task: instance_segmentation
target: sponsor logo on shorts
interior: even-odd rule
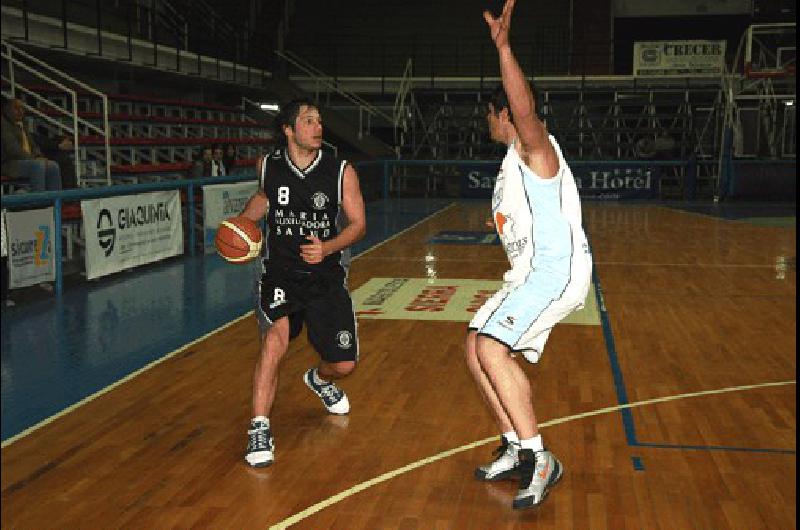
[[[511,330],[515,329],[514,328],[516,317],[512,316],[513,315],[508,315],[505,319],[499,322],[499,325],[507,329]]]
[[[347,349],[351,347],[353,339],[352,335],[348,330],[343,330],[338,332],[336,338],[337,342],[337,346],[342,349]]]

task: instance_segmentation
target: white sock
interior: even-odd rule
[[[510,443],[514,443],[519,444],[519,439],[515,431],[512,431],[514,430],[503,433],[503,435]]]
[[[256,422],[260,422],[265,423],[268,428],[269,426],[269,420],[270,419],[265,416],[256,416],[251,420],[251,424]]]
[[[324,385],[329,383],[329,381],[324,380],[319,377],[318,371],[317,367],[312,370],[312,377],[314,382],[319,385]]]
[[[520,441],[521,449],[531,449],[535,452],[544,451],[543,443],[541,435],[536,435],[534,437]]]

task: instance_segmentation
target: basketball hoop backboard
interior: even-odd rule
[[[776,78],[796,75],[795,71],[796,59],[796,23],[771,23],[769,24],[754,24],[749,27],[745,35],[744,73],[746,77],[755,78]]]

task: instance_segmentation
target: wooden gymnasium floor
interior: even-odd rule
[[[329,417],[301,381],[301,374],[315,359],[304,337],[293,342],[283,368],[272,420],[278,459],[271,468],[252,470],[242,461],[258,332],[252,315],[234,323],[2,450],[2,527],[10,529],[73,528],[182,528],[433,529],[787,529],[796,527],[796,272],[775,267],[779,255],[794,260],[796,228],[762,227],[649,205],[608,205],[585,203],[584,216],[594,255],[602,325],[559,325],[553,332],[540,365],[524,367],[534,383],[535,402],[545,442],[562,459],[567,473],[539,508],[518,513],[509,507],[517,486],[512,482],[485,484],[472,479],[473,467],[488,460],[497,435],[462,362],[463,322],[359,319],[361,362],[357,372],[343,383],[353,407],[349,417]],[[499,279],[506,263],[499,245],[429,245],[429,238],[444,230],[484,231],[485,204],[458,203],[448,207],[395,238],[361,255],[352,265],[351,289],[374,277]]]

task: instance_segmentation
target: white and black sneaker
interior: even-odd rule
[[[520,464],[520,471],[521,477],[520,488],[513,502],[513,509],[522,509],[536,506],[542,502],[552,486],[556,484],[563,474],[563,466],[553,454],[546,450],[535,452],[530,449],[520,449],[518,453]]]
[[[311,368],[304,374],[303,379],[305,383],[322,401],[328,411],[333,414],[343,415],[348,413],[350,409],[348,398],[342,390],[333,382],[327,382],[320,384],[316,382],[315,377],[317,370],[316,368]]]
[[[501,445],[492,452],[496,457],[494,461],[489,464],[480,467],[476,469],[474,475],[478,480],[487,481],[497,481],[507,479],[519,478],[519,463],[518,452],[520,447],[518,443],[510,442],[505,436],[501,436]]]
[[[274,460],[274,441],[271,431],[267,422],[257,421],[253,420],[248,431],[248,444],[245,459],[250,466],[257,467],[265,467],[271,465]]]

